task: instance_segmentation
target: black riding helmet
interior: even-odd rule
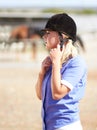
[[[57,14],[53,16],[50,18],[49,19],[45,27],[42,31],[44,31],[44,32],[49,30],[53,31],[57,31],[59,34],[63,34],[62,33],[67,35],[69,38],[73,40],[74,43],[76,40],[76,29],[77,31],[75,22],[68,14],[64,13],[60,13],[62,14]]]

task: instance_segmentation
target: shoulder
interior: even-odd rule
[[[67,61],[67,63],[65,63],[62,65],[63,69],[63,70],[67,68],[73,68],[71,69],[75,68],[79,68],[79,70],[82,70],[87,71],[87,66],[85,61],[84,58],[79,55],[77,56],[72,58]]]
[[[84,59],[79,55],[77,56],[72,58],[68,61],[68,65],[71,66],[79,66],[84,67],[82,66],[86,67],[86,63]]]

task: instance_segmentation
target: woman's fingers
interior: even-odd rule
[[[46,57],[42,63],[42,66],[45,67],[49,67],[51,64],[52,63],[50,57],[48,57],[50,56]]]
[[[58,43],[57,48],[57,50],[61,51],[60,50],[60,45]]]

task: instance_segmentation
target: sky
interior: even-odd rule
[[[28,7],[97,7],[97,0],[0,0],[0,8],[13,8]]]

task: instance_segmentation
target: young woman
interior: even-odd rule
[[[42,100],[42,112],[43,126],[43,130],[82,130],[82,128],[79,115],[79,109],[78,107],[80,99],[83,97],[85,89],[86,81],[86,66],[84,60],[78,55],[76,47],[74,47],[74,43],[76,40],[76,25],[73,19],[68,15],[64,13],[60,14],[57,14],[51,17],[48,21],[43,32],[44,32],[44,36],[43,37],[46,44],[46,48],[50,51],[49,55],[43,60],[41,68],[36,85],[36,92],[39,99]]]

